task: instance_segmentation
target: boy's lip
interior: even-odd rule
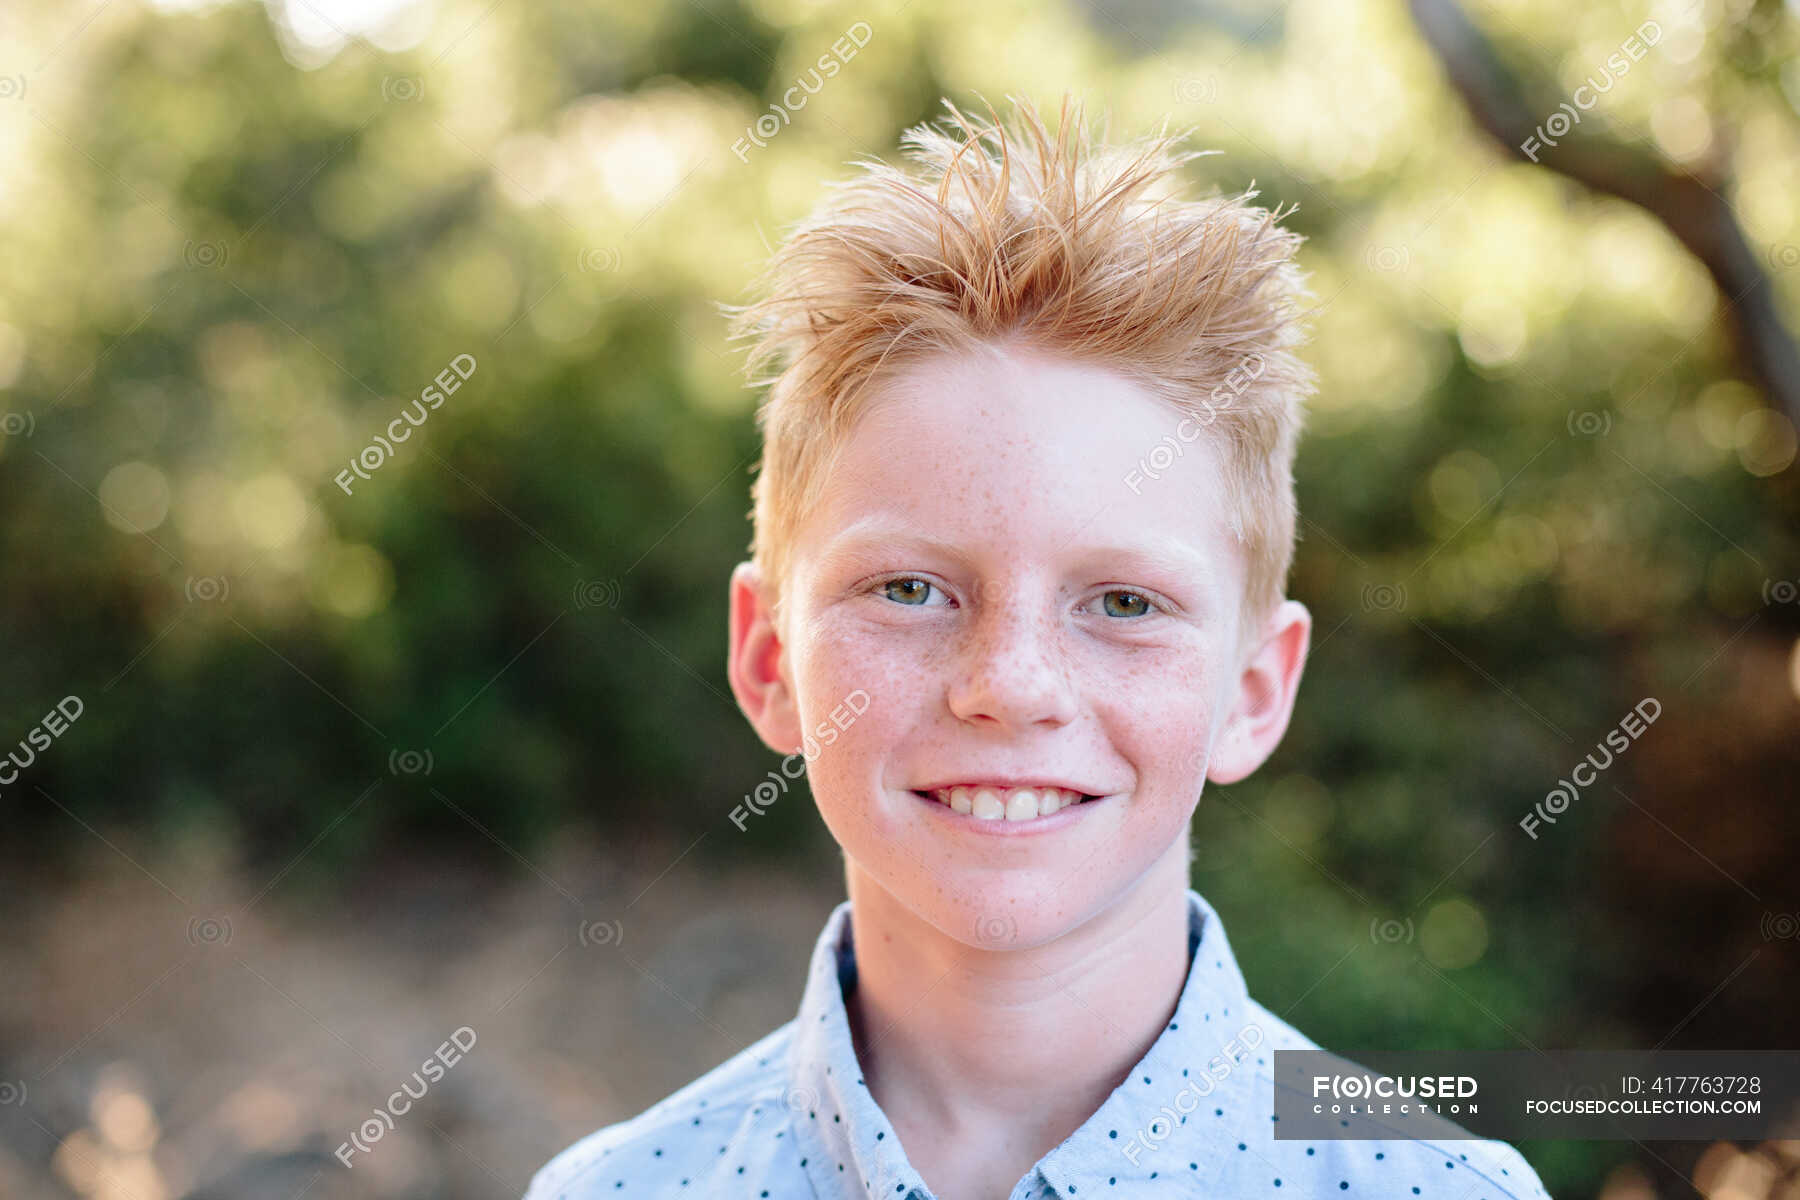
[[[1085,797],[1104,796],[1108,792],[1061,780],[1045,779],[1026,779],[1022,777],[985,777],[956,779],[922,786],[913,790],[929,793],[947,790],[956,787],[980,788],[985,787],[999,790],[1021,788],[1057,788],[1075,792]]]
[[[1080,819],[1108,796],[1103,794],[1082,802],[1068,805],[1053,814],[1028,820],[978,819],[968,814],[956,812],[926,792],[914,790],[915,797],[935,811],[930,820],[945,822],[947,828],[963,833],[992,837],[1034,837],[1054,833]]]

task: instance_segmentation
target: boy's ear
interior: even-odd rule
[[[768,593],[756,564],[746,561],[735,566],[729,583],[728,680],[737,701],[761,739],[776,753],[789,754],[800,751],[803,741],[784,651],[768,601]]]
[[[1283,736],[1288,725],[1309,645],[1311,623],[1310,612],[1299,601],[1285,600],[1267,617],[1261,637],[1244,663],[1230,699],[1231,706],[1215,740],[1206,779],[1219,784],[1231,784],[1248,776],[1268,758]]]

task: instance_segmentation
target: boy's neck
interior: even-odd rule
[[[1188,973],[1187,843],[1179,839],[1126,896],[1059,939],[1031,950],[1002,952],[972,948],[921,920],[850,860],[846,870],[857,984],[845,1001],[857,1058],[871,1095],[893,1125],[909,1160],[937,1194],[949,1200],[993,1186],[1003,1196],[1034,1163],[1087,1120],[1127,1076],[1171,1021]]]

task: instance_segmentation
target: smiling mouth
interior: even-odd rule
[[[960,786],[932,791],[913,791],[915,795],[930,802],[942,804],[956,812],[987,821],[1023,822],[1049,816],[1068,808],[1094,801],[1101,797],[1061,788],[1005,788]]]

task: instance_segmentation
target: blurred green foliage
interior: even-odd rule
[[[70,692],[87,705],[74,730],[0,799],[17,845],[57,849],[87,836],[46,794],[100,831],[228,841],[254,860],[324,878],[417,843],[488,835],[526,854],[561,826],[706,839],[696,854],[830,857],[819,822],[799,797],[738,834],[725,816],[775,763],[737,711],[724,680],[726,575],[746,551],[753,406],[715,304],[739,299],[771,243],[858,154],[891,154],[903,127],[941,114],[937,97],[1080,94],[1123,132],[1177,124],[1223,152],[1191,165],[1194,184],[1296,203],[1319,309],[1313,358],[1324,377],[1298,464],[1303,531],[1291,592],[1315,611],[1315,647],[1289,738],[1265,770],[1201,803],[1194,882],[1223,910],[1257,995],[1328,1045],[1629,1045],[1666,1032],[1632,1000],[1633,945],[1664,937],[1606,896],[1608,830],[1625,803],[1597,788],[1537,841],[1515,821],[1646,693],[1676,711],[1794,705],[1780,675],[1747,699],[1723,650],[1735,634],[1784,654],[1798,623],[1770,588],[1795,574],[1793,431],[1741,380],[1709,280],[1650,217],[1501,156],[1474,132],[1399,8],[1361,3],[1159,6],[652,0],[638,5],[436,6],[366,40],[333,35],[355,6],[108,8],[87,27],[49,3],[15,16],[45,62],[0,62],[0,212],[7,250],[0,303],[1,744]],[[1471,10],[1552,107],[1650,15],[1668,31],[1593,118],[1684,166],[1718,168],[1793,317],[1800,294],[1795,15],[1775,3],[1575,7],[1532,1]],[[340,475],[458,354],[478,368],[368,479]],[[808,66],[859,20],[873,37],[762,145],[740,141]],[[1593,1189],[1617,1145],[1528,1147],[1555,1193]],[[1615,781],[1651,809],[1660,791],[1626,761]],[[1696,962],[1682,1009],[1719,978]],[[1791,864],[1793,820],[1763,835]]]

